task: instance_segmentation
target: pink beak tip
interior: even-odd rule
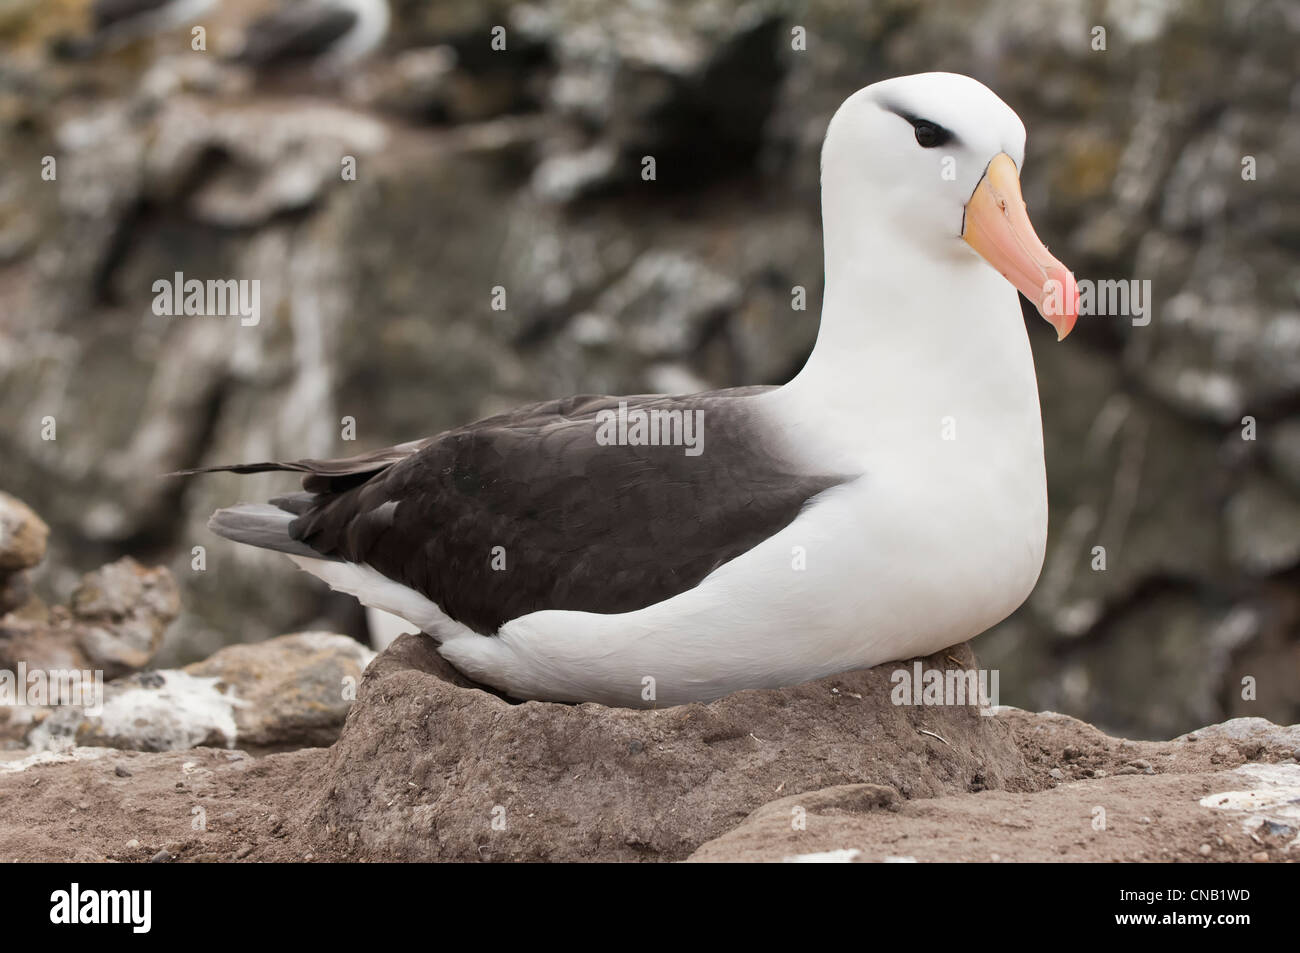
[[[1057,331],[1059,341],[1064,339],[1073,328],[1079,315],[1080,297],[1076,279],[1072,273],[1057,261],[1046,268],[1048,279],[1044,289],[1044,293],[1040,310]]]

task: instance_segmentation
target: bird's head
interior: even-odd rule
[[[914,241],[940,253],[979,256],[1026,296],[1058,333],[1058,340],[1069,334],[1077,317],[1078,292],[1073,274],[1047,250],[1030,223],[1018,178],[1024,157],[1025,127],[1015,112],[984,85],[969,77],[948,73],[925,73],[882,81],[858,91],[841,106],[830,123],[822,155],[824,204],[848,200],[863,205],[858,214],[875,216],[899,242]]]

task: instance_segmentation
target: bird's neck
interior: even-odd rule
[[[843,208],[825,209],[826,283],[819,333],[814,350],[803,370],[774,396],[789,427],[814,430],[852,447],[901,448],[929,445],[948,427],[976,438],[1003,427],[1006,442],[1042,446],[1034,368],[1016,291],[956,237],[949,243],[918,243]]]

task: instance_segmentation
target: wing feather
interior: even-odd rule
[[[526,406],[428,439],[336,461],[309,460],[218,468],[242,472],[280,469],[304,473],[305,493],[276,499],[276,505],[294,514],[287,535],[323,558],[366,564],[435,601],[449,617],[488,635],[512,618],[547,608],[616,614],[641,608],[692,588],[711,572],[791,523],[812,497],[852,476],[803,473],[773,452],[770,436],[748,400],[764,388],[740,388],[691,396],[577,397]],[[702,453],[689,456],[683,446],[602,445],[597,439],[601,411],[614,411],[623,402],[630,410],[699,412],[704,427]]]

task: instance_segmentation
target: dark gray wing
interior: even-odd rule
[[[376,470],[360,456],[348,464],[319,461],[283,465],[309,474],[303,481],[309,492],[274,500],[288,533],[275,548],[295,552],[303,545],[321,557],[363,563],[429,597],[451,617],[480,633],[490,634],[511,619],[543,608],[615,613],[642,608],[694,587],[709,573],[788,525],[812,497],[850,477],[802,473],[773,453],[768,436],[744,399],[764,389],[746,388],[681,397],[577,397],[527,406],[414,444],[395,462]],[[703,412],[703,452],[691,457],[682,446],[602,445],[597,439],[601,411],[616,411],[622,400],[631,410]],[[232,524],[249,522],[249,507],[220,511],[210,525],[221,534],[265,547],[270,520],[255,535]]]
[[[160,10],[174,0],[96,0],[93,9],[93,18],[96,32],[100,32],[118,26],[135,18],[148,15]]]
[[[325,2],[302,0],[255,20],[245,32],[245,46],[239,57],[241,61],[257,66],[281,65],[317,57],[352,29],[358,21],[358,14],[352,10]]]

